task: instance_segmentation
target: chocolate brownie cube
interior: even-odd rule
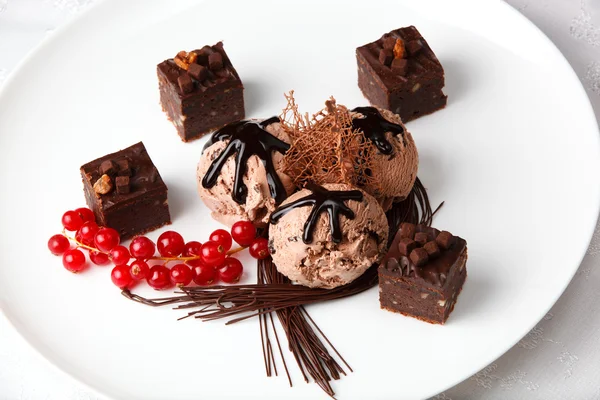
[[[445,82],[444,69],[426,41],[414,26],[404,27],[385,34],[376,41],[357,48],[356,53],[358,65],[358,84],[365,97],[369,100],[372,105],[389,110],[399,115],[405,123],[423,115],[429,114],[444,107],[447,102],[447,96],[442,92]]]
[[[87,205],[94,213],[98,224],[116,229],[124,240],[171,223],[167,197],[167,187],[149,156],[143,143],[139,142],[135,145],[92,161],[82,166],[81,171]]]
[[[467,275],[466,265],[467,257],[466,241],[445,231],[441,232],[436,229],[422,225],[404,223],[394,239],[387,254],[382,261],[378,269],[380,293],[380,303],[382,308],[433,323],[444,324],[454,307]],[[427,242],[412,241],[413,247],[407,255],[406,243],[415,236],[427,237]]]
[[[164,61],[157,65],[160,94],[160,100],[163,110],[175,126],[181,139],[186,142],[196,139],[227,124],[240,120],[245,117],[243,93],[243,85],[236,71],[224,50],[222,41],[212,46],[206,46],[188,53],[184,51],[178,53],[176,57]]]

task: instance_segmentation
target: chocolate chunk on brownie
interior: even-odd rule
[[[444,71],[442,66],[424,38],[414,26],[394,30],[385,34],[378,40],[360,47],[356,51],[358,66],[358,86],[372,105],[389,110],[399,115],[406,122],[445,107],[448,97],[442,92],[445,82]]]
[[[444,231],[422,225],[403,223],[378,269],[380,292],[380,303],[382,308],[433,323],[444,324],[453,309],[466,277],[467,245],[465,240]]]
[[[171,223],[167,197],[167,188],[155,166],[149,156],[143,143],[139,142],[135,145],[92,161],[82,166],[81,171],[87,205],[94,213],[98,224],[116,229],[124,240]]]
[[[238,74],[224,50],[222,41],[213,46],[205,46],[200,49],[189,52],[181,51],[172,59],[165,60],[157,66],[161,104],[163,109],[176,128],[181,138],[185,142],[199,138],[208,133],[229,123],[243,119],[245,115],[244,109],[243,86]]]

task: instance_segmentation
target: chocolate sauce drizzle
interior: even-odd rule
[[[313,233],[319,217],[322,212],[327,211],[329,215],[329,220],[333,243],[340,243],[342,240],[342,232],[339,219],[339,213],[350,219],[354,219],[355,214],[349,207],[344,204],[344,200],[350,200],[363,201],[363,196],[362,192],[358,190],[344,191],[330,191],[320,186],[313,183],[309,183],[305,186],[313,193],[279,208],[271,214],[270,221],[272,224],[276,224],[280,218],[292,210],[296,208],[308,206],[314,206],[304,226],[303,241],[306,244],[312,243]]]
[[[223,167],[230,156],[236,154],[236,163],[234,185],[231,197],[239,204],[245,204],[248,190],[242,179],[247,171],[247,161],[253,155],[258,156],[265,168],[270,193],[278,205],[287,197],[286,191],[274,168],[271,152],[276,151],[284,154],[289,150],[290,145],[275,137],[265,130],[267,126],[281,120],[274,116],[259,123],[254,121],[243,120],[228,125],[213,133],[210,139],[204,147],[204,150],[219,141],[229,140],[227,146],[212,163],[202,181],[202,186],[207,189],[214,187]]]
[[[390,131],[395,136],[400,134],[404,134],[404,128],[400,125],[387,121],[375,107],[356,107],[351,111],[364,115],[364,118],[354,118],[352,121],[353,128],[361,130],[366,137],[371,140],[381,153],[387,155],[391,155],[393,152],[393,148],[390,142],[386,139],[385,134]]]

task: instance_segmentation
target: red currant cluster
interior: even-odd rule
[[[144,280],[156,290],[164,289],[172,285],[187,286],[193,282],[198,285],[209,285],[219,280],[226,283],[236,283],[244,272],[240,260],[230,256],[248,247],[252,258],[263,259],[269,256],[267,239],[256,236],[256,229],[252,223],[247,221],[236,222],[231,229],[231,233],[223,229],[215,230],[204,244],[197,241],[185,242],[182,236],[174,231],[167,231],[161,234],[156,243],[144,235],[132,239],[128,248],[120,244],[120,234],[112,228],[98,226],[93,212],[87,208],[79,208],[72,211],[65,212],[62,218],[63,233],[52,236],[48,242],[48,248],[54,255],[62,255],[63,267],[72,272],[80,272],[86,267],[86,258],[83,249],[88,251],[90,261],[97,265],[105,265],[111,262],[115,265],[111,273],[111,278],[114,284],[122,289],[133,287],[136,283]],[[237,242],[241,247],[231,250],[233,241]],[[76,232],[74,238],[67,235],[65,231]],[[177,262],[171,268],[167,267],[168,262]],[[148,264],[152,260],[161,262],[153,265]],[[71,249],[71,242],[76,246]],[[159,256],[154,255],[158,249]]]

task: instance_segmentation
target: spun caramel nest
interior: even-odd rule
[[[354,186],[367,186],[379,189],[380,182],[373,177],[378,175],[380,166],[373,162],[373,155],[377,150],[373,143],[366,138],[362,131],[353,128],[351,112],[344,106],[337,103],[333,96],[325,102],[325,108],[309,117],[308,113],[302,114],[299,110],[294,98],[294,90],[286,94],[287,104],[280,116],[282,128],[291,138],[291,147],[286,153],[283,160],[283,168],[285,173],[291,177],[296,185],[302,186],[308,181],[312,181],[318,184],[335,183],[342,183]]]

